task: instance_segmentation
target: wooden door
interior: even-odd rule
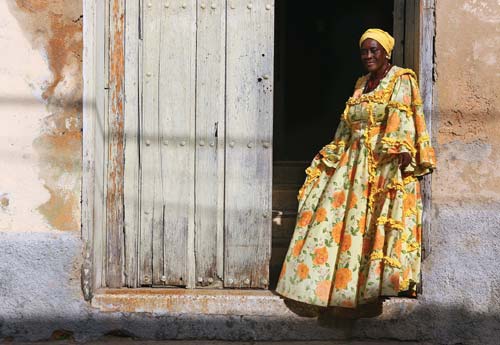
[[[274,5],[272,1],[256,0],[250,2],[238,0],[190,0],[152,1],[123,0],[124,82],[124,120],[123,225],[106,224],[113,234],[122,234],[118,227],[123,226],[123,237],[114,236],[106,255],[109,260],[118,250],[123,258],[111,266],[118,269],[113,286],[120,286],[119,278],[122,271],[121,286],[136,287],[142,286],[229,287],[267,288],[271,241],[272,100]],[[111,168],[107,176],[114,176]]]
[[[225,254],[224,285],[228,287],[266,287],[268,283],[268,264],[270,256],[271,234],[271,201],[272,139],[273,59],[274,23],[273,4],[267,0],[241,1],[229,0],[229,6],[227,10],[227,60],[226,71],[227,75],[226,112],[226,177],[225,200]]]

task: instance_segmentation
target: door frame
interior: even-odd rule
[[[394,23],[393,30],[396,43],[393,54],[393,62],[397,65],[413,69],[418,76],[420,91],[423,103],[424,115],[431,138],[435,137],[432,125],[435,114],[434,95],[435,68],[434,61],[435,17],[435,0],[394,0]],[[430,236],[432,229],[432,175],[423,176],[421,187],[423,207],[422,224],[422,259],[430,255],[432,248],[430,241]]]
[[[104,55],[110,45],[123,42],[125,32],[118,25],[110,26],[114,28],[113,35],[106,31],[110,25],[105,25],[105,18],[110,18],[103,1],[83,0],[83,116],[82,179],[82,210],[81,214],[82,238],[84,246],[83,261],[81,272],[81,284],[85,300],[90,301],[96,289],[104,287],[105,279],[104,275],[106,264],[106,240],[109,235],[105,233],[106,229],[105,198],[106,192],[106,175],[104,171],[104,163],[108,158],[105,148],[109,145],[106,134],[108,130],[105,117],[105,110],[109,93],[114,93],[118,99],[123,96],[120,89],[116,85],[107,85],[106,78],[109,69]],[[394,34],[396,41],[394,56],[395,63],[414,69],[419,76],[421,93],[424,105],[425,116],[430,133],[433,133],[432,121],[434,117],[434,47],[435,25],[435,0],[395,0],[395,9],[405,8],[405,12],[395,11]],[[428,174],[422,182],[422,193],[424,206],[423,221],[423,256],[428,256],[431,251],[430,237],[431,229],[431,185],[432,179]],[[126,0],[110,0],[121,9]],[[115,18],[121,19],[116,12]]]

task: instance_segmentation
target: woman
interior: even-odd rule
[[[334,139],[318,153],[307,170],[307,178],[299,193],[299,208],[296,226],[277,286],[277,292],[286,297],[306,303],[322,306],[337,306],[354,308],[358,305],[375,300],[380,296],[396,296],[403,292],[413,294],[420,275],[421,233],[422,205],[418,177],[430,173],[435,166],[435,157],[426,128],[415,72],[390,65],[390,57],[395,41],[387,32],[378,29],[368,29],[359,42],[362,62],[369,74],[357,80],[353,96],[348,100]]]

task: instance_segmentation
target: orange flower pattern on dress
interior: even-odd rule
[[[354,303],[352,301],[346,300],[342,302],[341,305],[343,307],[350,308],[354,307]]]
[[[300,263],[297,267],[297,274],[300,279],[303,280],[307,278],[309,273],[309,267],[303,263]]]
[[[406,211],[414,209],[416,206],[416,196],[412,194],[406,194],[404,198],[403,204],[403,208],[405,212]]]
[[[343,226],[343,222],[338,222],[332,229],[332,236],[335,242],[335,243],[339,244],[340,242]]]
[[[357,199],[356,195],[354,194],[352,194],[350,200],[349,204],[349,208],[354,208],[356,205],[358,200]]]
[[[279,279],[282,279],[284,276],[286,272],[286,263],[284,263],[281,270],[279,277]]]
[[[397,131],[400,125],[400,118],[399,113],[395,112],[392,112],[387,121],[386,132],[387,133],[389,133]]]
[[[316,287],[315,292],[316,297],[322,301],[327,302],[329,298],[331,287],[331,281],[329,280],[323,280],[318,283]]]
[[[416,116],[415,119],[415,125],[417,134],[421,134],[421,133],[425,132],[426,128],[425,120],[423,116]]]
[[[334,193],[333,196],[332,206],[335,208],[342,206],[345,200],[345,192],[342,190]]]
[[[394,247],[394,252],[398,259],[402,258],[401,257],[402,246],[402,242],[400,239],[395,242],[393,249]]]
[[[295,244],[293,248],[292,254],[294,257],[298,257],[299,256],[304,244],[304,240],[298,240]]]
[[[433,147],[426,147],[420,150],[420,161],[435,163],[436,159],[435,158],[435,154],[433,149],[431,148]]]
[[[298,225],[301,227],[305,227],[309,225],[309,224],[312,219],[313,212],[311,211],[306,211],[302,213],[301,213],[300,217],[298,221]]]
[[[335,280],[335,285],[334,285],[336,289],[346,289],[350,281],[351,283],[352,277],[352,271],[348,268],[341,268],[337,270]]]
[[[400,280],[400,276],[399,273],[395,273],[391,275],[390,280],[390,281],[394,288],[394,290],[398,291],[399,289]]]
[[[327,210],[325,208],[321,207],[316,212],[316,216],[315,221],[319,223],[325,221],[326,219],[327,214]]]
[[[315,248],[314,252],[314,256],[313,263],[316,265],[322,265],[326,263],[328,259],[328,251],[326,247],[322,247],[320,248]]]
[[[345,233],[342,239],[341,250],[342,252],[347,251],[351,248],[352,239],[351,235]]]
[[[415,229],[415,237],[418,243],[421,243],[421,226],[417,226]]]
[[[366,215],[363,215],[358,222],[358,226],[359,230],[362,235],[365,233],[366,229]]]
[[[373,246],[373,250],[381,250],[384,248],[385,236],[378,231],[376,231],[375,236],[375,238]]]
[[[299,201],[298,218],[276,289],[279,294],[292,299],[321,306],[339,306],[353,308],[383,296],[397,296],[402,289],[413,293],[420,276],[422,205],[418,177],[431,172],[435,164],[435,156],[425,124],[416,78],[413,72],[393,66],[373,92],[363,94],[366,77],[360,78],[353,96],[349,99],[332,142],[324,147],[319,155],[315,156],[308,171],[308,178],[301,189]],[[396,155],[406,151],[412,155],[412,165],[402,173]]]

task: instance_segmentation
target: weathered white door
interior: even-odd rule
[[[268,264],[271,246],[271,206],[272,134],[273,66],[274,24],[273,3],[269,0],[240,1],[228,0],[227,16],[226,115],[226,143],[225,234],[225,244],[224,285],[230,287],[266,287],[268,283]]]
[[[257,0],[250,1],[232,0],[192,0],[150,1],[126,0],[124,4],[124,142],[123,250],[113,250],[123,256],[123,286],[251,287],[266,288],[268,284],[268,267],[271,245],[272,92],[274,9],[273,1]],[[111,249],[121,246],[121,237],[114,236],[118,243],[107,243]],[[111,267],[118,271],[122,262],[117,260]],[[116,255],[109,249],[106,256]],[[108,169],[108,175],[113,176],[114,171]]]

